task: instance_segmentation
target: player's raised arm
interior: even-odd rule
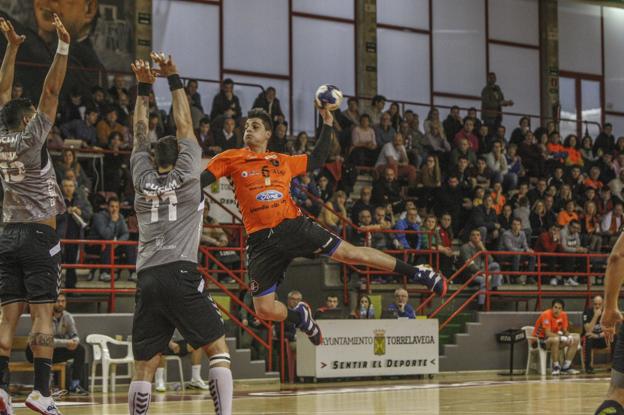
[[[54,14],[54,24],[58,38],[58,47],[52,64],[45,79],[41,97],[39,102],[38,111],[44,113],[53,122],[56,117],[59,97],[66,73],[70,41],[70,36],[57,14]]]
[[[323,108],[318,108],[319,112],[324,122],[319,137],[315,146],[308,159],[307,170],[310,172],[322,167],[325,163],[329,155],[333,130],[333,122],[334,120],[331,111]]]
[[[176,135],[177,139],[189,139],[196,140],[191,114],[191,110],[188,97],[178,73],[177,67],[173,61],[171,55],[167,56],[165,54],[152,52],[151,57],[159,66],[159,70],[160,74],[167,77],[172,95],[173,105],[173,114],[176,127]]]
[[[1,107],[11,100],[16,58],[19,47],[25,40],[25,36],[16,33],[10,21],[0,17],[0,28],[7,41],[7,45],[1,67],[0,68],[0,107]]]
[[[152,86],[156,79],[156,72],[150,66],[149,62],[141,60],[136,60],[131,66],[137,81],[137,95],[133,120],[133,128],[134,134],[133,147],[133,151],[138,150],[145,150],[149,149],[148,128],[149,95],[152,89]]]

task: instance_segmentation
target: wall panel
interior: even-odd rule
[[[538,0],[494,0],[489,2],[489,35],[490,39],[500,40],[528,44],[535,46],[539,46],[539,15]]]
[[[605,109],[624,112],[624,9],[604,7],[604,37],[605,43],[604,47],[605,55]]]
[[[377,0],[377,23],[427,30],[429,29],[429,0]]]
[[[594,74],[600,75],[602,71],[601,66],[600,8],[599,6],[588,5],[566,0],[560,0],[559,5],[559,62],[560,70]]]

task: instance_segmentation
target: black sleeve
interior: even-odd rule
[[[330,150],[333,128],[323,123],[323,126],[315,147],[312,152],[309,156],[308,160],[307,171],[310,172],[322,167],[325,163],[329,155]]]
[[[216,179],[214,175],[209,171],[205,170],[201,173],[200,177],[201,189],[211,184],[216,181]]]

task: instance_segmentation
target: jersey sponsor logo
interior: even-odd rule
[[[277,159],[277,155],[273,154],[269,154],[264,157],[266,160]]]
[[[267,190],[256,195],[256,200],[262,202],[268,202],[281,199],[283,198],[283,194],[281,192],[274,190]]]
[[[249,284],[249,288],[252,293],[254,293],[258,291],[259,289],[259,284],[256,280],[252,280]]]

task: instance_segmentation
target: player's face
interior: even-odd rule
[[[244,140],[245,144],[250,147],[265,147],[268,141],[271,136],[271,132],[266,129],[261,119],[257,118],[251,118],[246,121],[245,125]]]
[[[85,34],[84,33],[91,23],[97,11],[97,0],[33,0],[33,5],[36,22],[40,32],[49,33],[55,33],[56,29],[53,25],[53,14],[57,13],[73,39]]]

